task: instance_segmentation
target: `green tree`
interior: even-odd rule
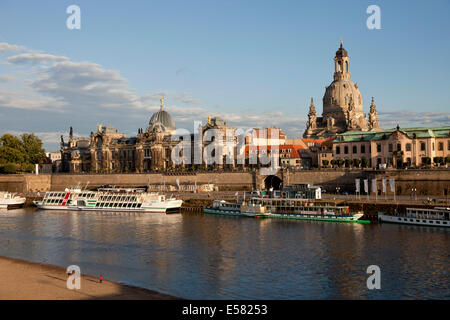
[[[18,164],[9,162],[11,163],[9,163],[5,164],[2,169],[3,173],[12,174],[17,172],[18,170],[19,172],[20,166]]]
[[[0,168],[2,173],[32,172],[34,169],[34,164],[40,164],[46,159],[45,151],[42,147],[42,141],[33,134],[23,133],[20,138],[10,134],[5,134],[0,137]]]
[[[345,162],[346,167],[351,167],[352,163],[353,165],[353,160],[351,159],[346,159]]]
[[[329,162],[328,160],[322,160],[323,167],[324,166],[328,166]]]
[[[33,164],[41,163],[46,159],[45,151],[42,146],[42,141],[32,133],[31,134],[25,133],[21,135],[24,153],[25,153],[25,162]]]
[[[25,162],[25,158],[23,153],[20,149],[16,149],[8,146],[1,146],[0,149],[0,163],[4,164],[9,163],[23,163]]]
[[[365,159],[362,159],[363,168],[364,166],[365,168],[369,166],[369,159],[363,158]]]

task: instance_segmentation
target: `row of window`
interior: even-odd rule
[[[63,201],[63,199],[44,199],[43,202],[43,204],[61,204]]]
[[[427,222],[431,224],[436,223],[436,224],[440,224],[440,221],[424,220],[422,220],[423,223],[427,223]],[[403,218],[403,222],[404,221],[408,221],[408,219],[407,218]],[[414,222],[414,219],[409,219],[410,222]],[[420,220],[418,219],[416,219],[415,222],[420,222]],[[443,224],[447,224],[447,222],[445,221],[442,222]],[[399,219],[401,222],[402,218],[399,218]]]
[[[120,196],[115,196],[117,195],[111,196],[111,195],[109,196],[100,196],[99,201],[120,201],[122,202],[127,201],[131,201],[135,202],[137,201],[137,197],[135,196],[124,196],[126,195]]]
[[[420,142],[420,151],[426,151],[426,142]],[[438,146],[438,150],[443,152],[444,148],[444,143],[439,141]],[[405,146],[405,151],[409,152],[410,150],[411,152],[411,143],[406,143]],[[394,151],[394,146],[391,142],[389,145],[388,143],[388,149],[389,153]],[[396,151],[402,151],[402,144],[397,142],[396,147]],[[349,148],[348,146],[344,146],[343,154],[348,154],[349,152]],[[377,144],[377,152],[380,153],[382,152],[382,146],[381,144]],[[364,153],[366,152],[365,147],[365,145],[361,145],[360,148],[360,153]],[[353,146],[352,151],[353,155],[354,154],[358,153],[357,146]],[[341,150],[340,146],[336,146],[336,154],[340,154]],[[447,149],[450,150],[450,141],[448,141],[447,145]],[[432,145],[432,150],[434,151],[435,146],[433,142]],[[371,148],[369,144],[369,152],[371,152]]]
[[[96,205],[97,208],[141,208],[142,203],[114,203],[108,202],[97,202]]]
[[[360,153],[362,154],[366,153],[366,145],[361,145],[360,148]],[[355,144],[352,149],[352,153],[354,154],[358,153],[357,147]],[[340,154],[341,153],[341,149],[340,146],[336,146],[336,154]],[[348,146],[344,146],[344,154],[348,154],[349,152],[349,148]],[[371,152],[371,147],[369,144],[369,152]]]

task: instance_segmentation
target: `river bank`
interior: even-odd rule
[[[141,288],[125,285],[104,279],[101,284],[97,277],[81,274],[81,288],[78,290],[68,290],[66,284],[67,278],[66,269],[57,266],[34,263],[0,256],[0,300],[84,300],[88,299],[101,300],[170,300],[178,298]]]

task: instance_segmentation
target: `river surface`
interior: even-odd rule
[[[96,276],[100,274],[106,279],[137,286],[188,299],[450,299],[450,229],[388,224],[356,224],[267,219],[256,219],[197,214],[95,213],[60,211],[41,211],[33,209],[0,210],[0,255],[14,258],[66,267],[74,264],[80,266],[82,273]],[[368,276],[367,267],[371,265],[379,265],[381,273],[381,289],[368,290],[366,283]]]

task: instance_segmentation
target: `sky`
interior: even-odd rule
[[[332,82],[334,67],[333,59],[341,38],[349,55],[352,80],[359,85],[366,114],[374,96],[382,128],[429,126],[450,125],[450,1],[371,1],[357,0],[335,1],[265,1],[261,0],[201,1],[104,1],[64,0],[45,1],[0,0],[0,134],[33,132],[41,138],[47,151],[58,151],[61,134],[67,137],[71,125],[76,136],[87,136],[101,124],[110,125],[130,136],[136,135],[139,127],[145,129],[152,114],[159,109],[159,99],[165,96],[165,108],[174,118],[177,127],[193,131],[193,121],[206,122],[209,115],[222,117],[228,124],[241,128],[278,126],[291,138],[301,137],[304,132],[310,99],[314,98],[317,111],[322,113],[322,99],[326,86]],[[370,15],[366,11],[369,5],[378,5],[381,12],[381,29],[368,30],[366,21]],[[65,10],[71,5],[79,6],[81,13],[81,29],[67,29],[66,20],[70,15]]]

